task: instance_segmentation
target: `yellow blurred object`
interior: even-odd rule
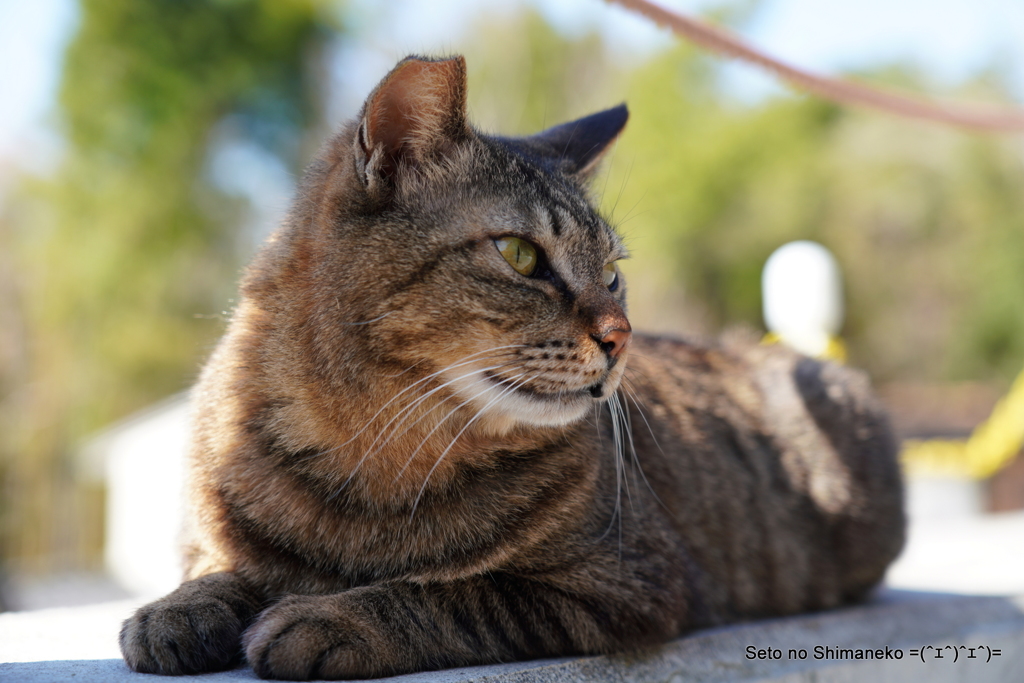
[[[847,358],[847,350],[845,345],[841,338],[833,336],[829,340],[828,345],[825,351],[822,355],[823,358],[835,361],[842,364],[846,362]]]
[[[906,440],[902,454],[902,459],[908,471],[913,473],[964,476],[980,479],[990,477],[1011,461],[1024,445],[1024,370],[1015,380],[1008,394],[997,403],[988,419],[976,428],[966,441],[948,440]]]
[[[847,358],[847,350],[845,345],[841,338],[834,336],[830,336],[825,349],[822,353],[818,354],[816,358],[834,361],[842,364],[846,362]],[[761,343],[767,345],[781,343],[785,343],[783,337],[774,332],[768,332],[763,337]]]

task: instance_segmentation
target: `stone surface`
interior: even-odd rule
[[[454,683],[458,682],[527,683],[574,681],[724,682],[729,681],[774,681],[789,683],[875,681],[1024,681],[1024,598],[985,597],[885,590],[870,604],[836,611],[749,623],[698,632],[655,649],[629,655],[537,661],[415,674],[388,679],[405,683]],[[169,680],[129,672],[119,658],[115,639],[120,623],[138,603],[126,601],[91,606],[0,615],[0,682],[73,681],[80,683],[139,683],[146,680]],[[815,657],[815,647],[833,649],[900,651],[902,659],[856,660]],[[233,671],[174,679],[212,683],[255,679],[250,669],[242,668]],[[778,655],[778,659],[749,658],[749,647]],[[939,661],[932,650],[925,649],[924,660],[911,649],[945,648],[946,657]],[[967,658],[969,646],[974,648],[975,659]],[[1001,651],[989,659],[987,648]],[[958,661],[952,661],[953,649],[957,647]],[[807,650],[806,660],[799,657],[800,649]]]

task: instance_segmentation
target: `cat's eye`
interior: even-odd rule
[[[611,291],[615,292],[618,288],[619,281],[617,268],[614,262],[606,264],[604,267],[602,275],[605,286]]]
[[[519,273],[526,276],[533,275],[537,268],[539,261],[539,257],[536,247],[525,240],[511,236],[505,236],[494,240],[497,249],[509,264]]]

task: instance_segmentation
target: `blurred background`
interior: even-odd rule
[[[646,21],[597,0],[34,0],[0,0],[0,600],[12,610],[156,590],[166,582],[144,566],[135,584],[117,554],[146,555],[144,543],[160,526],[157,500],[176,501],[181,471],[162,454],[179,448],[187,413],[180,399],[226,325],[240,270],[284,213],[300,169],[330,132],[355,113],[374,84],[406,53],[466,55],[471,118],[485,132],[528,133],[626,100],[631,121],[594,186],[603,211],[625,236],[634,256],[625,264],[634,328],[691,336],[713,335],[736,325],[763,331],[761,271],[770,253],[789,240],[814,240],[833,251],[844,280],[846,313],[841,331],[851,364],[869,370],[905,437],[963,439],[988,418],[1024,366],[1024,151],[1021,136],[973,134],[803,97],[754,70],[700,52]],[[945,99],[1020,104],[1024,99],[1024,6],[1014,0],[666,0],[662,4],[730,27],[770,53],[806,68]],[[934,509],[1009,510],[1024,506],[1024,463],[1019,455],[1001,459],[997,472],[950,468],[954,489],[939,488]]]

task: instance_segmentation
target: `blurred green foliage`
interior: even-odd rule
[[[467,54],[471,116],[484,130],[525,134],[627,100],[632,119],[594,187],[604,211],[625,235],[634,255],[626,265],[634,326],[683,333],[713,333],[735,322],[760,327],[760,270],[771,251],[790,239],[814,239],[833,249],[846,275],[848,315],[844,332],[855,362],[882,380],[981,380],[1008,384],[1024,362],[1024,171],[1018,140],[964,133],[792,95],[745,106],[724,96],[712,59],[683,45],[642,62],[614,53],[594,34],[564,38],[533,13],[486,19],[445,50]],[[302,139],[320,116],[318,54],[324,42],[339,31],[329,0],[83,0],[79,32],[68,50],[60,101],[68,154],[53,177],[29,181],[0,221],[0,264],[13,273],[3,335],[13,349],[0,355],[0,464],[4,478],[2,557],[48,557],[62,541],[54,511],[76,490],[68,456],[84,435],[162,396],[186,388],[224,325],[218,313],[229,306],[239,266],[243,203],[212,186],[207,173],[210,151],[225,121],[294,168],[304,159]],[[999,93],[998,89],[980,82],[954,94],[965,100]],[[914,78],[895,70],[871,77],[913,87]]]
[[[5,466],[2,555],[21,557],[47,556],[65,539],[44,512],[74,489],[68,455],[84,434],[191,383],[200,362],[223,328],[218,315],[227,306],[240,265],[238,237],[242,206],[210,184],[206,167],[217,129],[228,117],[242,135],[296,166],[302,133],[312,126],[319,111],[315,59],[324,39],[340,28],[318,0],[82,0],[78,32],[67,50],[59,98],[62,131],[68,143],[64,159],[52,177],[28,181],[3,224],[2,249],[9,251],[18,285],[19,350],[1,376],[5,398],[0,450]]]

